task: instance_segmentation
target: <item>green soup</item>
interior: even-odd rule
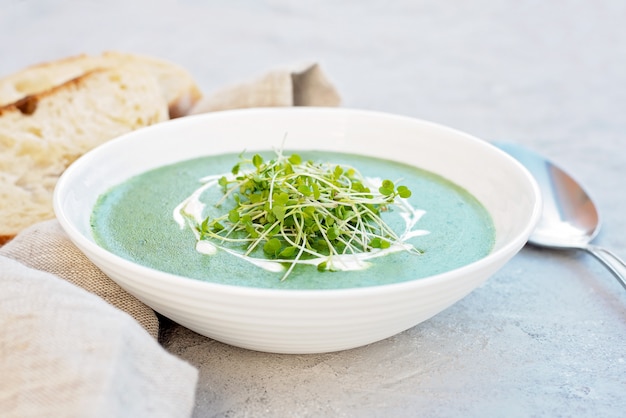
[[[299,152],[304,159],[356,166],[364,176],[398,179],[413,191],[407,202],[423,211],[416,227],[429,233],[410,238],[410,244],[422,251],[420,255],[404,251],[396,252],[370,260],[368,268],[350,271],[319,271],[314,265],[297,265],[286,279],[281,281],[282,274],[261,268],[244,259],[219,250],[213,255],[202,254],[196,250],[196,238],[190,229],[180,227],[173,216],[174,209],[198,188],[199,179],[211,174],[228,173],[237,159],[236,154],[203,157],[157,168],[134,177],[108,191],[100,197],[94,209],[91,220],[94,237],[99,245],[122,257],[151,268],[204,281],[241,286],[283,289],[338,289],[381,285],[417,279],[448,271],[471,263],[487,255],[493,247],[495,233],[491,217],[482,205],[467,191],[436,174],[407,165],[375,158],[328,152]]]

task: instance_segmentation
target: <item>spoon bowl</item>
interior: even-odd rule
[[[512,156],[528,169],[535,178],[541,190],[543,205],[541,217],[535,229],[530,236],[528,242],[536,246],[558,249],[577,249],[586,251],[594,256],[606,266],[626,289],[626,264],[618,256],[603,248],[590,244],[600,230],[601,221],[598,212],[591,198],[579,184],[569,175],[550,161],[538,154],[517,144],[509,143],[495,143],[495,145]]]

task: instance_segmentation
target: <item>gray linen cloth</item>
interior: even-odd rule
[[[150,334],[131,316],[107,303],[101,298],[50,273],[30,268],[15,260],[0,255],[0,371],[0,409],[2,417],[189,417],[193,408],[197,369],[166,352]]]

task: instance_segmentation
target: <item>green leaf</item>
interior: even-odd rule
[[[362,183],[358,182],[353,182],[352,185],[352,190],[359,193],[364,192],[365,188]]]
[[[277,205],[272,208],[272,212],[275,216],[277,220],[282,221],[283,221],[285,216],[286,210],[284,206],[282,205]]]
[[[341,232],[340,231],[337,227],[332,227],[327,230],[327,235],[328,239],[332,241],[336,239],[340,236]]]
[[[380,193],[385,196],[389,196],[393,194],[394,192],[394,183],[389,180],[384,180],[379,188],[379,193]]]
[[[369,244],[372,248],[376,248],[385,249],[390,247],[390,242],[386,240],[377,237],[370,240]]]
[[[208,217],[204,219],[205,220],[201,223],[200,230],[204,233],[209,232],[208,225],[209,221],[209,217]]]
[[[412,194],[410,190],[405,186],[398,186],[397,190],[398,194],[401,198],[409,198]]]
[[[316,239],[311,244],[313,248],[319,251],[329,250],[328,249],[328,245],[325,240],[321,239]]]
[[[233,223],[237,223],[239,221],[240,217],[240,213],[235,209],[229,211],[228,220]]]
[[[307,197],[311,196],[312,192],[310,187],[304,184],[301,185],[296,189],[302,194]]]
[[[313,196],[315,200],[319,200],[321,194],[320,189],[317,183],[313,183],[311,187],[312,187],[313,192]]]
[[[281,244],[280,240],[276,238],[272,238],[265,243],[263,247],[264,252],[268,254],[269,255],[274,257],[280,253],[282,245]]]
[[[382,185],[383,188],[394,190],[395,186],[394,184],[391,180],[385,179],[387,180],[383,180]]]
[[[292,154],[288,159],[288,161],[294,165],[300,165],[302,161],[301,157],[297,154]]]
[[[289,196],[288,194],[284,192],[279,192],[281,193],[274,193],[273,199],[275,203],[275,204],[280,205],[287,205],[287,204],[289,200]]]
[[[290,246],[289,247],[285,247],[278,255],[281,257],[289,258],[296,254],[296,247]]]
[[[263,159],[259,154],[255,154],[252,159],[253,165],[258,169],[260,168],[263,163]]]
[[[393,194],[393,190],[392,189],[388,189],[383,187],[380,187],[379,190],[380,194],[384,195],[385,196],[389,196]]]
[[[354,211],[350,210],[348,210],[343,213],[343,220],[346,220],[350,219],[355,216],[355,215]]]
[[[251,223],[247,224],[244,227],[250,238],[258,238],[259,234]]]
[[[240,163],[236,164],[232,167],[231,171],[233,175],[237,175],[239,173],[240,167]]]

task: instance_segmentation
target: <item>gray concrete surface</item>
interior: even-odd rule
[[[574,1],[502,0],[296,1],[111,0],[107,1],[2,0],[0,10],[0,74],[7,74],[26,65],[71,54],[114,49],[146,53],[172,60],[190,69],[206,92],[255,76],[273,68],[317,60],[343,95],[344,106],[392,112],[437,121],[486,139],[518,141],[548,155],[580,180],[599,204],[604,228],[596,241],[626,258],[626,115],[626,2],[619,0]],[[422,416],[427,417],[622,417],[626,408],[626,291],[589,255],[526,248],[484,285],[455,305],[421,325],[377,344],[338,353],[301,356],[264,354],[226,346],[170,323],[163,342],[167,349],[200,368],[195,417],[315,417],[319,416],[358,417]]]

